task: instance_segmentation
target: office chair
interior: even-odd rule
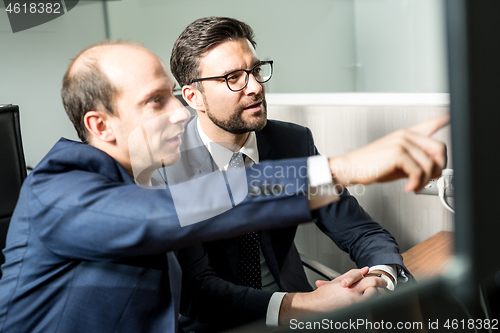
[[[4,250],[8,227],[15,207],[17,202],[22,183],[27,175],[21,137],[18,106],[8,105],[0,106],[0,154],[1,158],[0,167],[0,250]],[[0,265],[4,263],[5,259],[0,251]]]

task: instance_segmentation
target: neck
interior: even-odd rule
[[[126,170],[136,182],[137,184],[144,185],[149,185],[154,172],[157,168],[162,167],[155,164],[146,166],[142,170],[138,176],[134,174],[131,161],[130,156],[128,151],[123,151],[119,150],[115,143],[106,143],[96,140],[92,140],[89,144],[105,152],[123,166]],[[149,161],[149,156],[143,156],[142,160]]]
[[[203,131],[210,139],[219,144],[233,151],[239,150],[245,143],[250,133],[248,132],[241,134],[236,134],[230,133],[222,129],[213,123],[206,115],[201,115],[203,116],[199,116],[200,122],[201,127]],[[237,147],[237,149],[234,148]]]
[[[145,170],[139,175],[135,178],[136,183],[139,185],[144,185],[149,186],[151,185],[151,181],[154,171],[155,170]]]

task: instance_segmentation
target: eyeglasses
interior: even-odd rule
[[[249,80],[249,75],[251,74],[255,77],[256,81],[260,83],[264,83],[270,80],[272,76],[273,68],[273,61],[262,61],[257,64],[250,70],[238,70],[234,71],[222,76],[209,77],[205,78],[200,78],[191,80],[190,84],[206,80],[220,79],[224,79],[229,89],[234,92],[240,91],[244,89],[247,85]]]

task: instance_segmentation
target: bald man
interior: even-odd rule
[[[181,273],[174,251],[189,244],[247,233],[252,230],[295,225],[312,219],[311,210],[336,200],[335,192],[308,198],[308,176],[297,173],[294,177],[278,178],[278,171],[291,166],[299,170],[308,169],[310,158],[263,163],[246,170],[246,176],[235,185],[248,189],[247,178],[255,186],[264,186],[266,181],[279,186],[268,195],[247,196],[235,207],[223,210],[219,204],[229,193],[219,193],[210,182],[209,210],[199,212],[199,205],[188,210],[195,210],[202,217],[183,226],[179,217],[183,212],[174,203],[172,187],[151,187],[151,175],[156,168],[175,163],[180,156],[181,133],[189,115],[173,95],[174,82],[165,65],[156,55],[133,43],[119,42],[105,42],[86,49],[72,61],[63,79],[62,96],[64,107],[82,142],[60,139],[24,182],[8,234],[0,290],[0,332],[176,332],[177,326]],[[343,295],[330,292],[331,288],[343,289],[361,299],[386,283],[381,279],[362,279],[367,269],[351,271],[319,288],[315,296],[321,296],[321,303],[306,303],[308,307],[318,306],[328,310],[328,297]],[[344,158],[324,160],[328,180],[336,176],[328,170],[357,160],[358,154],[352,154]],[[387,161],[378,175],[383,180],[406,169]],[[438,172],[443,166],[443,151],[432,150],[433,164]],[[367,149],[373,153],[381,149],[388,153],[386,140]],[[338,183],[374,182],[380,179],[359,179],[349,178]],[[228,171],[225,179],[233,179],[234,172]],[[399,159],[393,154],[383,154],[390,156],[389,161]],[[430,127],[443,126],[434,122]],[[391,149],[399,154],[401,149]]]

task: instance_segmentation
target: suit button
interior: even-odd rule
[[[281,195],[279,194],[283,193],[284,188],[282,184],[278,183],[271,186],[271,191],[273,195]]]
[[[252,186],[249,188],[248,195],[251,197],[259,196],[261,193],[261,189],[259,187],[255,186]]]

